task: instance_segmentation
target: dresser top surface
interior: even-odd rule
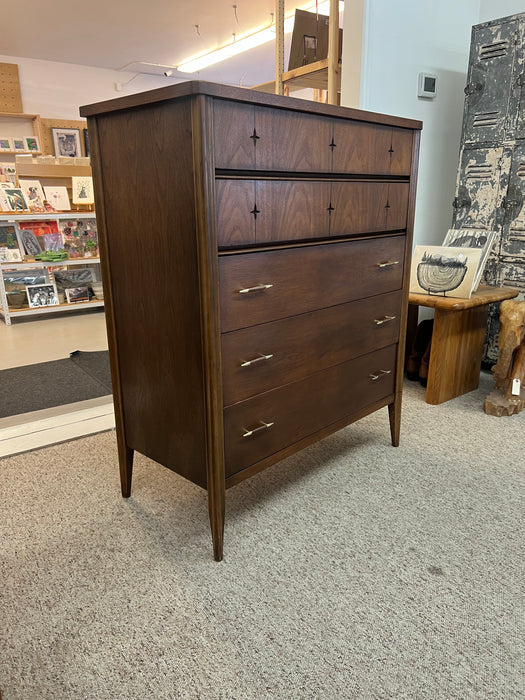
[[[286,97],[264,93],[253,89],[236,87],[201,81],[187,81],[181,83],[81,107],[80,112],[81,117],[91,117],[117,111],[131,109],[160,102],[176,100],[190,96],[202,95],[234,101],[315,114],[332,117],[336,117],[413,129],[422,129],[422,122],[414,120],[328,104],[290,97]]]

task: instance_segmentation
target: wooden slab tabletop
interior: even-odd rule
[[[415,305],[450,310],[458,310],[481,306],[491,303],[498,302],[518,296],[519,291],[509,287],[500,287],[480,286],[476,292],[468,299],[411,293],[409,295],[409,303]]]

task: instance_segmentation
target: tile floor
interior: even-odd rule
[[[74,350],[94,351],[107,349],[107,339],[104,312],[98,309],[75,312],[13,320],[12,326],[6,326],[0,318],[0,370],[65,358]],[[36,448],[114,427],[113,403],[105,398],[71,404],[61,407],[0,419],[0,457]]]

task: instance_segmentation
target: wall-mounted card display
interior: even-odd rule
[[[59,304],[57,290],[54,284],[50,283],[49,284],[31,285],[26,286],[26,291],[30,308],[34,308],[46,306],[54,306]]]
[[[28,204],[30,211],[34,213],[45,212],[46,210],[45,203],[45,196],[41,184],[39,180],[28,180],[20,179],[19,183]]]
[[[71,211],[71,206],[67,189],[65,186],[51,187],[44,186],[45,198],[53,208],[55,211]]]

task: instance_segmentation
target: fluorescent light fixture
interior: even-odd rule
[[[177,66],[177,70],[184,73],[193,73],[249,50],[261,45],[275,40],[275,25],[271,26],[240,38],[227,45],[215,50],[192,58]],[[294,14],[285,19],[284,24],[284,34],[292,32],[294,21]],[[319,14],[328,14],[330,4],[328,0],[317,5]],[[299,8],[307,11],[315,10],[315,4],[306,6],[307,7]]]

